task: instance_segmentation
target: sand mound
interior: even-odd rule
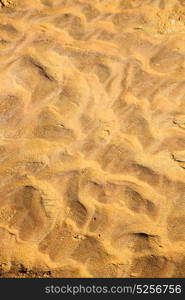
[[[45,0],[0,0],[0,211],[0,273],[2,277],[180,277],[185,276],[185,121],[184,106],[185,88],[185,1],[181,0]]]

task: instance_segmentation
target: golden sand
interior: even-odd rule
[[[2,277],[185,277],[185,272],[185,5],[185,0],[0,0],[0,273]]]

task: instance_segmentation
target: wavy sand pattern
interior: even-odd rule
[[[185,72],[185,0],[25,0],[0,0],[0,226],[0,272],[2,277],[150,277],[184,277],[185,273]]]

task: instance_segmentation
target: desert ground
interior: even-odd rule
[[[4,0],[0,0],[0,277],[122,277],[185,277],[185,0]]]

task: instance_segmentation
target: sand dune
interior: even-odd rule
[[[185,1],[181,0],[29,0],[0,0],[0,226],[0,277],[184,277],[185,273],[185,114]]]

